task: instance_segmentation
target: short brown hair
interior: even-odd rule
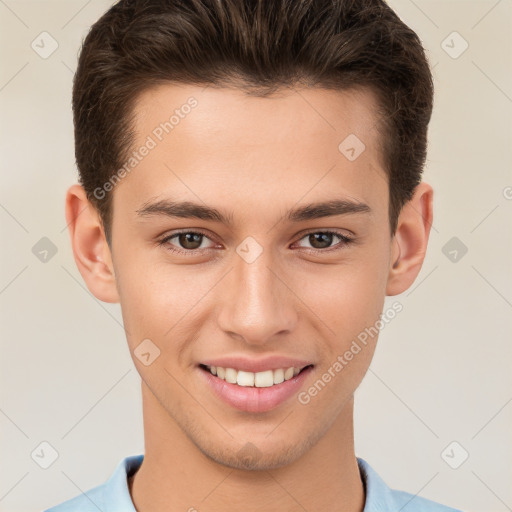
[[[73,86],[73,105],[76,161],[80,179],[88,198],[100,215],[108,243],[111,244],[112,211],[112,193],[98,199],[94,191],[100,189],[125,162],[134,141],[133,108],[140,93],[159,83],[180,83],[236,87],[249,94],[263,96],[273,93],[281,87],[302,84],[339,90],[369,86],[377,95],[382,110],[378,113],[383,121],[383,154],[389,185],[389,217],[392,235],[396,230],[398,215],[420,181],[426,157],[428,124],[431,117],[433,102],[433,84],[431,72],[420,39],[383,0],[119,0],[91,28],[82,45]]]

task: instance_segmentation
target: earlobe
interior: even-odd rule
[[[429,184],[422,182],[416,187],[413,197],[403,207],[398,220],[397,229],[393,238],[392,264],[389,271],[386,294],[390,296],[402,293],[410,287],[420,272],[426,253],[433,216],[433,189]]]
[[[120,301],[115,279],[111,253],[105,237],[104,231],[99,214],[87,198],[85,191],[82,186],[75,184],[68,189],[66,197],[65,211],[75,262],[89,290],[95,297],[104,302],[115,303]]]

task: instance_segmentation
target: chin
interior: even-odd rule
[[[260,437],[247,435],[244,436],[247,441],[239,442],[234,439],[227,443],[219,440],[219,444],[215,444],[209,436],[202,442],[193,441],[201,452],[210,459],[221,465],[234,469],[252,471],[265,471],[275,469],[292,464],[313,446],[321,435],[308,438],[296,439],[288,433],[285,437],[280,437],[276,431],[272,440],[265,434]]]

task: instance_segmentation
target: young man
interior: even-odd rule
[[[68,190],[66,208],[75,260],[90,291],[101,301],[121,304],[129,349],[141,378],[145,433],[145,454],[122,459],[109,481],[54,508],[50,511],[226,512],[237,511],[444,511],[455,510],[406,492],[392,490],[354,449],[353,395],[370,365],[378,336],[361,336],[382,324],[384,297],[399,294],[411,287],[423,264],[432,220],[432,187],[421,181],[433,95],[432,78],[420,40],[382,0],[191,0],[187,1],[133,0],[117,2],[91,29],[82,48],[73,89],[76,153],[81,182]]]

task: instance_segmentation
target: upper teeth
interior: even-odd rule
[[[250,387],[269,387],[275,384],[278,384],[295,376],[300,372],[301,368],[295,367],[291,367],[284,369],[269,370],[256,373],[233,369],[234,368],[225,368],[217,366],[207,366],[211,373],[224,380],[229,383],[238,384],[239,386]]]

